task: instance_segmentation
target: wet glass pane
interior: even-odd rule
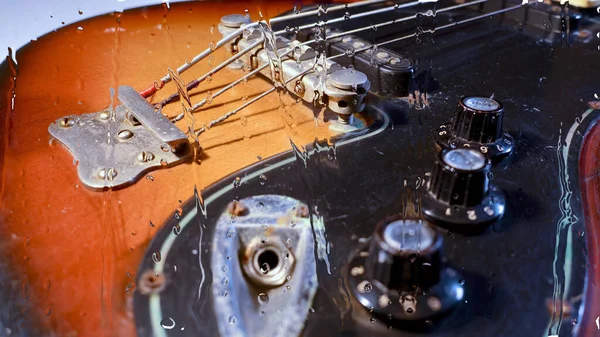
[[[39,2],[26,0],[2,3],[0,45],[6,53],[0,68],[0,336],[489,336],[592,337],[600,332],[598,245],[600,238],[599,118],[600,4],[596,0],[554,1],[478,0],[401,1],[168,1],[144,0]]]

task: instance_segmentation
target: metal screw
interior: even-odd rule
[[[390,57],[390,55],[386,52],[378,52],[376,55],[377,58],[382,59],[386,59]]]
[[[116,169],[112,168],[108,168],[108,169],[103,168],[98,172],[98,176],[102,179],[106,179],[110,181],[112,181],[114,177],[118,176],[117,175],[117,173]]]
[[[165,287],[166,282],[165,277],[161,274],[157,273],[152,270],[148,270],[143,273],[138,282],[138,288],[142,294],[146,295],[160,293]]]
[[[133,132],[127,129],[119,131],[118,135],[117,135],[120,140],[124,140],[129,139],[132,137],[133,137]]]
[[[75,123],[75,121],[71,118],[65,117],[60,120],[59,125],[64,128],[68,128],[73,126]]]
[[[305,89],[304,84],[300,81],[296,81],[295,87],[294,89],[296,94],[300,96],[301,96],[305,93]]]
[[[148,152],[144,151],[140,153],[139,153],[137,157],[138,161],[143,162],[148,162],[153,160],[155,156],[154,155],[152,152]]]
[[[295,212],[296,217],[304,218],[308,218],[309,214],[309,210],[307,206],[302,204],[296,207],[296,214]]]
[[[243,216],[248,214],[249,210],[247,206],[246,207],[243,203],[236,201],[234,201],[229,203],[227,209],[230,214],[234,216]]]
[[[401,62],[400,58],[395,57],[395,58],[390,59],[390,64],[394,64],[399,63]]]
[[[162,145],[161,143],[161,147],[160,145],[162,151],[165,152],[170,152],[171,150],[171,148],[169,144],[163,143]]]
[[[352,46],[357,49],[364,47],[365,47],[365,44],[363,42],[359,41],[355,42],[354,42]]]

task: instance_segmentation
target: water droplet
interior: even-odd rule
[[[311,307],[309,310],[310,313],[315,313],[315,309]]]
[[[371,283],[367,282],[364,286],[365,293],[366,292],[370,292],[372,291],[372,287]]]
[[[232,325],[236,323],[237,320],[235,316],[229,316],[228,319],[228,323]]]
[[[78,31],[82,31],[85,29],[81,26],[78,26],[77,29]]]
[[[228,266],[223,266],[222,269],[223,272],[228,272],[229,270]]]
[[[149,223],[151,227],[155,227],[155,225],[151,220]]]
[[[460,285],[464,285],[465,284],[465,280],[461,278],[461,279],[458,280],[458,282]]]
[[[229,238],[233,238],[234,237],[236,233],[235,229],[231,228],[230,228],[227,233],[227,237]]]
[[[267,264],[266,262],[261,265],[260,270],[263,275],[265,275],[270,271],[270,267],[268,263]]]
[[[259,179],[261,180],[259,180],[261,185],[264,185],[266,182],[267,178],[265,174],[260,174]]]
[[[351,18],[351,14],[349,12],[345,12],[344,17],[345,20],[349,20]]]
[[[152,254],[152,259],[155,263],[159,263],[161,260],[161,255],[160,251],[157,251]]]
[[[236,177],[233,182],[233,184],[234,188],[238,188],[241,184],[241,179],[240,177]]]
[[[153,181],[154,181],[154,177],[152,175],[148,175],[147,174],[146,179]]]
[[[259,304],[261,305],[265,305],[269,302],[269,298],[267,294],[263,292],[261,292],[260,294],[259,292],[257,299]]]
[[[207,104],[211,104],[213,100],[213,96],[212,91],[208,90],[207,93],[206,102]]]
[[[373,317],[371,317],[370,320],[371,323],[374,324],[376,323],[376,319]]]
[[[571,324],[574,325],[576,325],[578,322],[577,318],[572,318],[571,320]]]
[[[268,242],[268,238],[265,236],[261,236],[261,242],[262,244],[266,244]]]
[[[224,277],[221,282],[223,286],[224,285],[227,285],[229,283],[229,279],[226,277]]]
[[[168,318],[164,318],[160,321],[160,325],[164,328],[162,329],[170,330],[174,328],[175,326],[175,320],[174,320],[170,317],[166,317]]]

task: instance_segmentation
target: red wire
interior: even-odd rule
[[[153,95],[157,92],[157,90],[162,88],[164,85],[165,84],[161,81],[160,83],[154,83],[144,90],[139,92],[142,97],[147,98]]]

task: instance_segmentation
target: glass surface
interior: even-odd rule
[[[598,88],[600,12],[598,0],[554,1],[478,0],[398,1],[162,1],[158,0],[58,1],[2,1],[0,45],[7,54],[0,66],[0,336],[375,336],[379,337],[538,336],[589,337],[597,335],[600,310],[598,244],[600,237],[599,195],[600,92]],[[433,196],[476,199],[467,186],[429,183],[442,150],[444,162],[457,170],[472,171],[489,168],[486,205],[435,207],[437,222],[431,220]],[[452,127],[461,98],[465,106],[482,111],[504,110],[494,115],[493,125],[511,136],[485,145],[456,137]],[[391,216],[402,218],[384,228],[383,239],[397,250],[423,251],[439,235],[444,243],[429,265],[412,255],[400,265],[384,254],[370,259],[369,248],[376,225]],[[401,272],[377,271],[387,279],[414,279],[415,292],[386,292],[373,277],[372,260]],[[506,214],[477,233],[466,233],[472,222],[488,219],[500,203],[489,192],[506,197]],[[419,289],[420,273],[428,273],[430,295]],[[470,131],[483,130],[489,114],[470,124]],[[404,319],[419,316],[414,329]],[[421,228],[422,221],[431,221],[433,228]]]

